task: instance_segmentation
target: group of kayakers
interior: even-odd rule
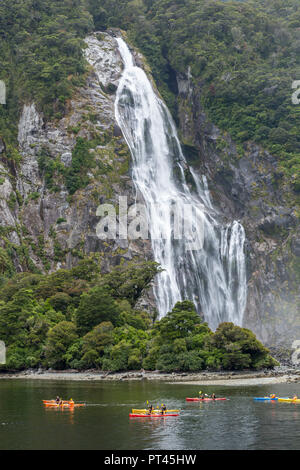
[[[160,408],[155,410],[153,406],[152,404],[148,404],[148,414],[150,414],[154,412],[155,411],[157,413],[159,410],[161,414],[165,414],[167,410],[167,406],[164,404],[162,404]]]
[[[64,402],[58,395],[55,400],[55,403],[59,405],[62,405]],[[68,401],[69,404],[74,404],[74,402],[72,398],[69,400]]]
[[[216,396],[214,392],[210,395],[210,396],[206,394],[201,391],[199,391],[199,398],[202,399],[208,398],[215,399],[216,399]]]
[[[273,399],[277,398],[276,395],[277,394],[270,394],[270,398]],[[297,400],[298,398],[298,397],[295,393],[292,399],[293,400]]]
[[[156,410],[151,403],[150,405],[148,401],[147,402],[147,409],[146,414],[150,415],[154,413],[157,414],[165,414],[167,411],[167,406],[164,404],[163,403],[159,409],[157,406]],[[209,398],[213,400],[214,400],[217,398],[214,392],[210,395],[208,395],[204,393],[201,391],[199,391],[199,398],[201,399],[205,399]]]
[[[166,404],[162,403],[160,408],[157,407],[156,410],[147,400],[147,409],[143,411],[145,412],[149,415],[154,414],[152,413],[163,415],[167,413],[167,408]],[[214,392],[209,395],[208,395],[200,390],[199,393],[199,399],[202,400],[209,399],[213,400],[217,399],[217,398]],[[56,405],[61,405],[67,402],[64,402],[61,397],[57,396],[55,400]],[[269,399],[277,399],[276,394],[273,393],[269,395]],[[72,398],[71,399],[67,401],[69,405],[75,404]],[[295,393],[292,399],[293,400],[297,400],[298,398],[296,394]]]

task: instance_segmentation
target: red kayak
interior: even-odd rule
[[[204,399],[200,398],[186,398],[186,401],[214,401],[227,400],[227,398],[222,397],[220,398],[202,398]]]
[[[170,417],[179,416],[179,414],[170,414],[172,413],[162,414],[155,413],[149,414],[136,414],[130,413],[129,416],[131,418],[141,417],[142,418],[161,418]]]

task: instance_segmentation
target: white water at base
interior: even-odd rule
[[[154,91],[151,84],[144,71],[135,65],[133,57],[123,39],[118,37],[117,41],[124,66],[124,71],[118,86],[115,107],[116,118],[131,152],[132,160],[132,177],[137,191],[141,194],[145,204],[154,258],[164,270],[157,275],[154,291],[159,317],[163,317],[171,309],[177,301],[188,299],[193,301],[199,313],[203,313],[205,320],[214,331],[222,321],[231,321],[241,326],[246,303],[246,273],[244,251],[245,234],[242,225],[236,221],[224,228],[217,220],[217,213],[212,206],[205,176],[201,179],[189,168],[183,155],[173,120],[166,106]],[[190,190],[186,180],[186,173],[191,178],[195,191]],[[183,229],[183,237],[173,235]],[[186,249],[191,246],[195,249]]]

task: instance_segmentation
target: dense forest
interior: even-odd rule
[[[292,82],[300,79],[300,3],[296,0],[224,1],[193,0],[40,0],[3,0],[0,5],[0,79],[5,81],[7,91],[6,105],[0,105],[0,143],[4,149],[0,158],[10,170],[12,182],[21,158],[17,143],[18,121],[23,104],[33,100],[47,121],[58,121],[67,113],[70,100],[76,89],[85,83],[87,65],[83,54],[85,37],[89,32],[118,28],[126,31],[128,40],[142,51],[150,66],[154,79],[174,118],[178,122],[176,74],[188,74],[201,97],[201,103],[210,120],[233,138],[241,152],[248,141],[256,142],[275,156],[279,164],[282,183],[287,181],[293,190],[293,201],[299,203],[300,185],[300,138],[298,134],[300,107],[292,103]],[[276,363],[264,347],[249,330],[224,322],[214,334],[201,320],[188,300],[177,304],[160,322],[152,315],[136,308],[137,302],[160,268],[155,263],[138,261],[116,267],[108,274],[101,273],[95,260],[86,259],[70,270],[62,269],[53,273],[41,272],[28,262],[29,272],[17,273],[13,261],[12,249],[5,249],[0,245],[0,338],[6,338],[8,362],[2,369],[22,369],[31,367],[74,368],[98,368],[112,371],[143,368],[167,371],[183,370],[192,371],[207,368],[220,369],[273,367]],[[91,164],[88,151],[91,145],[78,138],[70,169],[60,168],[70,195],[85,185],[86,168]],[[39,164],[49,190],[55,191],[56,162],[40,154]],[[0,235],[4,240],[6,227],[0,226]]]
[[[7,363],[1,366],[3,370],[19,370],[39,367],[61,369],[69,368],[84,369],[95,368],[108,371],[147,369],[170,372],[177,371],[195,371],[203,369],[249,369],[271,368],[278,363],[269,355],[269,351],[257,340],[252,332],[229,323],[222,323],[214,334],[199,317],[192,302],[188,301],[178,302],[166,316],[158,322],[154,315],[136,309],[135,305],[143,290],[149,285],[159,268],[155,262],[135,262],[117,266],[109,274],[101,274],[96,260],[86,259],[70,270],[61,270],[49,275],[22,273],[3,283],[0,293],[0,338],[5,338],[7,349]]]

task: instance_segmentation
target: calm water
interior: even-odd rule
[[[19,380],[1,379],[0,384],[0,449],[91,449],[114,450],[219,450],[223,449],[234,450],[263,449],[300,450],[300,404],[259,402],[253,402],[253,396],[263,396],[274,392],[279,396],[291,396],[296,392],[300,397],[300,384],[283,384],[271,386],[225,387],[191,385],[141,382],[123,382],[117,383],[32,380]],[[128,414],[132,408],[143,408],[146,400],[151,401],[155,406],[165,402],[170,409],[182,409],[180,417],[153,420],[139,419],[129,419]],[[72,398],[76,401],[86,401],[88,406],[72,410],[45,409],[41,400],[52,398],[57,395],[67,399]],[[184,401],[186,396],[197,396],[200,389],[206,393],[214,392],[219,396],[229,397],[228,401],[201,403]]]

